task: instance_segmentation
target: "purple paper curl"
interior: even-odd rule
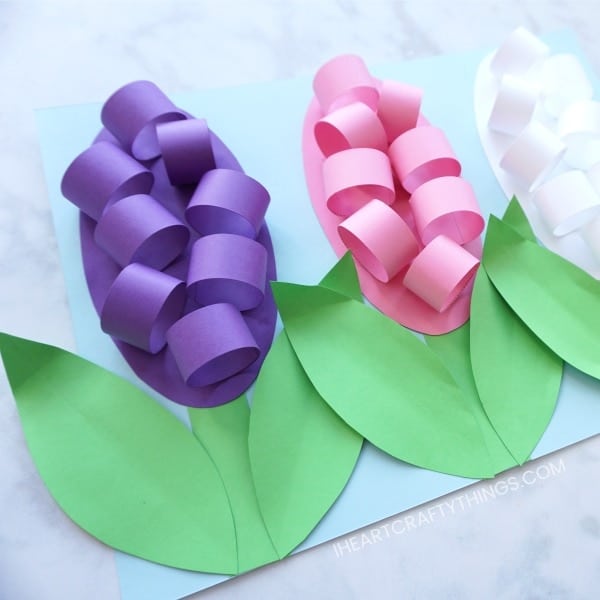
[[[132,263],[122,270],[111,285],[101,312],[101,329],[116,338],[154,355],[165,347],[167,330],[182,316],[186,298],[185,286],[182,281],[162,272],[138,263]]]
[[[186,219],[195,230],[202,235],[206,235],[214,233],[232,233],[251,238],[255,238],[263,222],[270,198],[268,192],[259,182],[239,171],[225,168],[218,168],[206,173],[198,185],[190,201],[186,211]]]
[[[101,113],[101,120],[104,126],[117,138],[124,148],[139,160],[149,160],[157,157],[160,153],[156,132],[156,125],[160,123],[185,119],[187,115],[175,106],[171,101],[154,83],[142,80],[132,82],[120,88],[111,95],[103,106]]]
[[[119,265],[124,266],[132,262],[138,262],[157,269],[162,269],[172,262],[186,247],[190,237],[189,229],[152,196],[139,194],[124,198],[115,203],[106,210],[97,225],[94,236],[97,244],[110,254]]]
[[[143,381],[168,398],[183,405],[198,407],[208,407],[220,405],[236,398],[248,388],[255,379],[267,353],[273,338],[277,313],[276,307],[270,286],[266,284],[264,301],[257,307],[241,314],[260,350],[258,358],[246,368],[234,375],[216,383],[196,388],[186,385],[168,345],[155,355],[115,339],[116,345],[132,369]],[[99,314],[113,282],[121,271],[121,267],[101,248],[94,242],[95,221],[82,212],[80,218],[80,233],[84,271],[89,291],[96,310]],[[170,186],[163,160],[159,159],[151,167],[155,182],[150,194],[172,213],[181,218],[193,190]],[[241,171],[241,167],[231,152],[215,134],[211,132],[211,140],[217,168]],[[267,281],[276,280],[276,273],[274,251],[267,226],[263,222],[255,239],[267,250]],[[166,273],[184,280],[188,270],[191,244],[200,236],[193,232],[187,251],[165,269]],[[194,300],[188,298],[184,315],[201,307]]]
[[[187,385],[198,387],[213,384],[226,379],[242,371],[258,358],[260,350],[240,312],[233,305],[226,303],[216,303],[190,312],[171,326],[167,333],[168,346]]]
[[[92,145],[75,158],[66,170],[61,182],[61,188],[62,194],[82,211],[93,219],[98,220],[107,206],[116,200],[129,195],[148,193],[152,187],[154,180],[152,173],[116,145],[107,141],[102,141]]]
[[[258,241],[234,234],[223,233],[204,236],[197,240],[192,247],[187,280],[188,292],[201,306],[222,302],[233,304],[238,310],[243,311],[257,307],[263,301],[266,281],[267,251]]]
[[[212,149],[210,132],[205,119],[197,119],[191,118],[186,120],[158,124],[156,130],[157,139],[161,153],[170,182],[174,185],[197,184],[207,171],[215,168],[215,161]]]

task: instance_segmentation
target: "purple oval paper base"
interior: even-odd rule
[[[154,356],[123,342],[113,340],[121,353],[136,375],[151,387],[168,398],[180,404],[195,407],[210,407],[223,404],[236,398],[248,388],[256,378],[272,342],[276,323],[277,311],[270,285],[266,285],[264,300],[260,306],[242,314],[261,351],[257,360],[243,371],[221,382],[200,388],[193,388],[185,385],[168,347]],[[81,212],[80,217],[80,235],[83,264],[87,285],[96,311],[99,315],[109,288],[122,268],[95,243],[93,234],[96,222]],[[173,188],[168,180],[162,159],[158,159],[150,167],[156,177],[152,192],[177,218],[184,219],[184,209],[195,187]],[[216,167],[242,170],[237,160],[221,140],[211,131]],[[276,280],[275,256],[268,228],[264,223],[256,239],[266,248],[268,256],[267,281]],[[199,236],[193,235],[183,256],[163,271],[185,280],[191,245]],[[188,299],[185,313],[199,307],[193,300]]]

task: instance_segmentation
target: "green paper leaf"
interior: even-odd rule
[[[291,284],[273,283],[274,292],[289,339],[306,373],[320,395],[346,422],[379,448],[400,459],[419,466],[448,473],[477,478],[490,477],[494,475],[484,440],[475,419],[455,382],[438,357],[413,335],[380,313],[363,304],[323,287],[309,287]]]
[[[341,258],[321,281],[318,286],[326,288],[343,295],[361,302],[363,297],[358,278],[357,273],[351,253],[347,252]]]
[[[484,438],[488,454],[496,474],[517,465],[517,463],[490,422],[483,407],[474,380],[470,352],[470,325],[468,322],[459,328],[446,334],[438,336],[425,336],[427,344],[443,362],[457,383],[464,396]]]
[[[307,378],[292,349],[286,334],[282,332],[275,342],[263,366],[254,391],[249,441],[250,454],[257,495],[266,524],[274,544],[282,556],[286,555],[305,539],[329,509],[344,488],[353,470],[362,446],[363,438],[339,418],[323,400]]]
[[[304,373],[284,330],[275,341],[263,365],[254,389],[250,421],[249,444],[250,457],[257,495],[263,516],[272,540],[280,555],[286,555],[305,539],[333,504],[350,478],[362,446],[363,438],[344,422],[323,400]],[[351,256],[343,257],[321,283],[327,286],[360,299],[361,294]]]
[[[187,409],[194,433],[214,462],[223,482],[226,491],[233,516],[237,546],[238,562],[238,572],[244,572],[273,561],[279,558],[268,535],[258,504],[251,473],[248,449],[248,432],[250,413],[245,394],[237,399],[224,405],[206,409]]]
[[[530,331],[505,302],[490,281],[485,269],[480,269],[476,278],[471,303],[471,358],[475,380],[485,411],[496,430],[519,464],[527,460],[547,427],[555,408],[562,376],[562,361]]]
[[[520,236],[533,242],[535,242],[536,238],[527,218],[526,215],[516,197],[517,196],[513,196],[507,207],[502,219],[505,224],[510,226],[519,233]]]
[[[178,568],[228,574],[236,573],[235,535],[229,505],[219,476],[211,460],[189,430],[172,415],[135,386],[96,365],[61,349],[0,333],[0,351],[16,401],[28,446],[40,475],[58,504],[77,524],[108,545],[141,558]]]
[[[518,232],[492,216],[489,223],[484,251],[483,264],[494,286],[517,315],[541,341],[559,356],[574,367],[596,378],[600,378],[600,317],[600,283],[582,270],[555,254],[520,236]]]

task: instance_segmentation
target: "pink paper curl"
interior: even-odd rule
[[[460,177],[461,165],[443,131],[429,123],[420,111],[423,90],[405,83],[389,81],[380,82],[368,75],[364,62],[343,56],[330,60],[316,74],[314,82],[315,97],[308,108],[303,131],[303,154],[306,178],[313,207],[326,234],[338,256],[349,249],[355,260],[362,291],[372,304],[403,325],[424,333],[440,334],[459,327],[468,319],[472,278],[478,266],[481,249],[480,236],[485,225],[472,186]]]
[[[393,141],[389,148],[390,159],[396,173],[403,186],[409,193],[413,193],[419,186],[434,178],[448,176],[459,176],[461,172],[461,165],[455,156],[449,141],[441,129],[431,126],[420,126],[409,130],[402,134]]]
[[[389,205],[393,203],[395,196],[395,192],[392,173],[388,157],[384,152],[371,148],[353,148],[329,156],[323,163],[323,178],[328,209],[339,216],[348,216],[369,202],[372,198],[377,198]]]
[[[413,260],[419,250],[419,244],[411,229],[401,216],[388,206],[379,200],[374,199],[342,222],[337,228],[341,239],[357,260],[379,281],[388,282]]]

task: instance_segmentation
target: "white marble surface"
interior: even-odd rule
[[[68,309],[47,200],[33,115],[34,107],[99,101],[126,81],[147,77],[169,92],[268,80],[313,72],[323,61],[340,52],[359,52],[370,64],[495,45],[520,23],[537,33],[568,27],[576,31],[595,68],[600,72],[600,44],[597,33],[600,11],[597,0],[410,1],[386,0],[280,0],[243,2],[239,0],[97,0],[9,0],[0,2],[0,247],[0,330],[73,348]],[[595,481],[600,464],[600,442],[596,437],[493,481],[496,497],[476,500],[490,483],[478,484],[469,502],[461,491],[445,499],[455,510],[430,507],[430,522],[409,529],[410,518],[419,519],[418,509],[379,525],[370,544],[351,536],[249,574],[205,592],[205,598],[556,598],[581,599],[597,597],[600,581],[600,491]],[[76,528],[55,505],[37,476],[26,449],[10,391],[3,375],[0,379],[0,598],[10,600],[116,599],[120,594],[111,552]]]

